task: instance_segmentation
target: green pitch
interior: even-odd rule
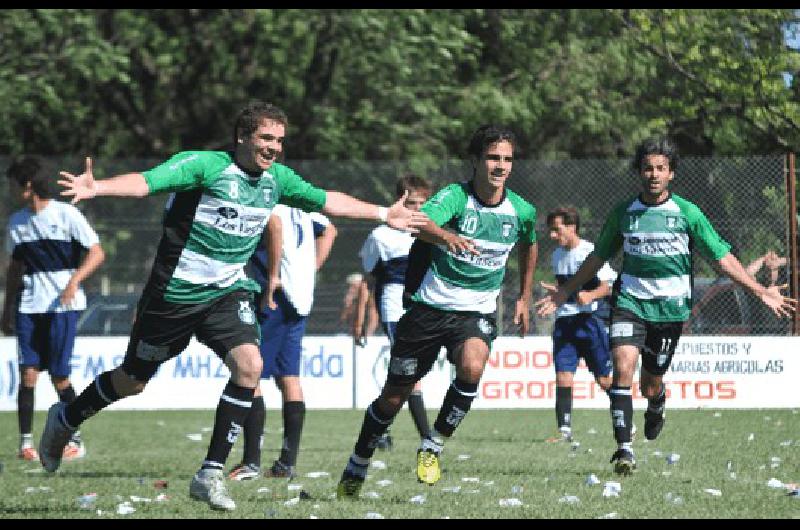
[[[81,429],[89,451],[85,460],[65,463],[54,476],[47,476],[37,463],[24,463],[15,457],[18,441],[16,413],[0,413],[0,518],[366,518],[614,518],[800,518],[800,497],[787,496],[787,489],[767,486],[771,478],[784,483],[800,483],[800,415],[797,410],[710,411],[668,411],[667,423],[658,441],[644,442],[642,412],[634,414],[640,435],[634,443],[639,466],[633,477],[614,477],[608,460],[615,449],[608,412],[575,410],[573,422],[577,446],[544,441],[555,434],[554,411],[472,410],[447,445],[442,457],[443,479],[432,488],[415,482],[415,433],[409,413],[402,411],[392,430],[395,443],[392,452],[377,452],[372,463],[385,462],[385,469],[372,467],[359,501],[339,501],[333,498],[338,478],[353,447],[363,411],[308,411],[298,466],[298,477],[293,481],[263,478],[248,482],[228,483],[238,509],[231,514],[215,512],[188,497],[188,482],[206,453],[214,411],[103,412]],[[269,465],[278,453],[281,442],[280,411],[268,410],[262,464]],[[618,481],[622,488],[618,497],[603,497],[606,481]],[[241,440],[227,462],[227,470],[241,459]],[[44,421],[43,411],[35,417],[34,436],[38,440]],[[79,497],[96,492],[95,500],[80,508]],[[133,507],[133,513],[118,514],[119,505]],[[673,465],[666,460],[672,452],[681,456]],[[593,473],[601,483],[586,485]],[[166,481],[166,488],[155,487],[159,481]]]

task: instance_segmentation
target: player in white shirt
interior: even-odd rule
[[[409,260],[409,250],[415,238],[411,234],[383,224],[375,228],[367,238],[359,253],[365,274],[359,294],[352,332],[356,344],[363,345],[365,338],[365,320],[368,300],[371,292],[374,296],[384,331],[392,344],[394,339],[397,323],[405,312],[403,305],[404,282]],[[396,186],[396,199],[409,192],[404,204],[407,209],[418,211],[431,194],[432,188],[428,181],[415,175],[409,174],[398,179]],[[418,380],[408,398],[408,407],[421,438],[426,438],[431,434],[423,399],[421,382]],[[388,429],[376,443],[379,449],[391,449],[392,439]]]
[[[48,185],[50,178],[41,160],[34,157],[25,157],[12,163],[7,172],[11,188],[11,195],[26,205],[9,217],[5,249],[10,256],[6,279],[6,294],[2,317],[2,330],[6,335],[17,334],[20,380],[18,399],[18,414],[20,437],[19,458],[38,462],[39,456],[33,444],[32,431],[35,387],[41,370],[47,370],[60,401],[69,403],[75,400],[76,394],[69,378],[71,369],[70,364],[75,340],[78,316],[86,307],[86,297],[80,284],[104,261],[105,256],[96,233],[76,207],[52,199],[53,193]],[[62,459],[69,460],[83,457],[86,451],[77,430],[64,448]]]
[[[601,300],[611,294],[611,286],[616,278],[616,273],[606,262],[594,278],[585,284],[557,309],[553,333],[553,356],[556,373],[556,393],[555,412],[560,435],[547,441],[572,440],[571,418],[574,377],[580,357],[584,358],[598,385],[606,392],[610,387],[612,367],[606,323],[597,314]],[[547,215],[550,238],[559,245],[552,254],[552,266],[558,285],[562,285],[572,277],[595,246],[579,236],[580,221],[578,211],[573,207],[560,207]],[[556,286],[540,282],[544,288],[552,292],[556,290]]]
[[[327,258],[337,233],[336,229],[326,216],[279,204],[275,207],[269,220],[263,241],[248,263],[248,274],[261,285],[261,299],[258,317],[261,330],[260,350],[263,360],[262,379],[273,378],[282,395],[282,407],[284,434],[282,450],[279,457],[265,473],[268,477],[294,478],[305,413],[305,405],[299,376],[303,337],[305,332],[306,320],[313,303],[316,273]],[[244,443],[243,461],[228,474],[232,480],[249,480],[259,477],[262,439],[265,420],[265,410],[262,391],[259,384],[250,411],[243,425]]]

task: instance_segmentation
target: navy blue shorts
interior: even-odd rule
[[[307,317],[299,315],[281,290],[277,290],[274,296],[277,308],[273,310],[268,308],[258,313],[258,318],[261,330],[262,341],[260,347],[263,363],[262,378],[267,379],[271,377],[292,376],[299,376],[302,347],[302,341],[305,331]]]
[[[561,317],[556,319],[553,332],[553,351],[554,363],[556,372],[575,372],[577,368],[580,357],[584,358],[589,369],[596,377],[607,376],[612,372],[612,362],[610,353],[608,336],[603,323],[591,313],[580,313],[576,315]]]
[[[70,362],[74,347],[79,311],[67,311],[66,312],[33,314],[17,313],[16,318],[16,332],[18,340],[18,361],[21,368],[28,367],[35,367],[42,371],[47,370],[51,376],[60,377],[69,377],[71,371]]]

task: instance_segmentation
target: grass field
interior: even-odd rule
[[[634,444],[639,466],[633,477],[615,478],[608,461],[615,448],[607,411],[575,410],[573,422],[578,447],[544,441],[555,433],[553,411],[473,410],[443,452],[443,479],[434,487],[419,485],[414,476],[416,441],[410,416],[404,410],[393,426],[394,450],[376,453],[373,463],[385,462],[385,469],[372,467],[359,501],[337,501],[333,496],[343,466],[353,447],[363,412],[349,411],[308,411],[298,467],[299,477],[292,482],[269,478],[228,484],[238,506],[234,513],[218,513],[188,497],[188,482],[206,453],[213,411],[103,412],[82,426],[89,453],[83,461],[65,463],[53,477],[44,474],[39,464],[25,463],[15,458],[18,440],[16,413],[0,413],[0,518],[366,518],[494,518],[800,518],[800,497],[787,495],[787,489],[767,486],[772,477],[784,483],[800,483],[800,415],[797,410],[710,411],[671,411],[659,440],[646,442],[641,434]],[[265,465],[277,456],[281,436],[280,412],[269,410],[263,455]],[[606,481],[619,481],[622,489],[618,497],[603,497]],[[33,434],[38,441],[46,413],[37,412]],[[78,498],[89,493],[98,494],[88,508],[80,508]],[[242,441],[237,442],[226,467],[239,462]],[[118,514],[119,505],[134,507],[132,514]],[[670,453],[681,455],[675,464],[666,462]],[[591,473],[599,479],[600,484],[586,485]],[[167,481],[167,489],[155,488],[156,481]],[[636,411],[635,421],[642,427],[641,411]],[[187,434],[201,434],[200,442],[189,438]],[[410,501],[418,495],[425,499],[421,504]],[[578,502],[561,500],[568,496],[578,497]],[[310,498],[297,499],[302,489]],[[719,490],[721,495],[709,494],[706,489]],[[158,494],[166,494],[166,500],[156,501]]]

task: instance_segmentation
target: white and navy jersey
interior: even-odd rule
[[[559,286],[565,283],[572,278],[588,255],[594,250],[594,246],[591,242],[581,239],[578,245],[572,249],[558,247],[552,254],[552,268]],[[576,296],[579,291],[596,289],[602,281],[613,283],[617,275],[606,261],[595,277],[571,294],[566,303],[560,306],[556,313],[556,318],[574,315],[580,313],[590,313],[598,310],[599,302],[595,301],[589,304],[579,306],[576,301]]]
[[[408,258],[409,250],[414,240],[413,236],[407,232],[401,231],[384,224],[374,229],[367,238],[359,253],[364,271],[373,274],[375,278],[376,305],[379,311],[381,322],[397,322],[405,312],[402,302],[405,275],[408,265]]]
[[[279,204],[273,209],[272,214],[280,217],[282,228],[282,254],[280,268],[280,277],[282,289],[287,298],[300,316],[309,315],[313,302],[316,270],[316,240],[331,223],[327,217],[319,213],[307,213],[300,209]],[[262,291],[267,287],[267,252],[262,242],[249,261],[248,274],[259,283]]]
[[[12,214],[8,223],[6,249],[13,259],[24,264],[23,284],[20,296],[18,309],[19,313],[34,314],[82,310],[86,308],[85,292],[80,287],[69,306],[61,305],[59,298],[81,261],[83,252],[99,242],[98,236],[78,209],[72,205],[51,199],[46,207],[36,214],[26,207]]]

